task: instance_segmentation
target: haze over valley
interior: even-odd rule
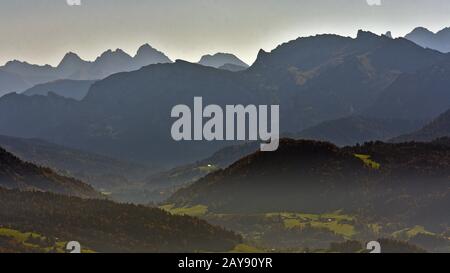
[[[450,252],[450,38],[447,1],[387,0],[371,5],[366,1],[252,1],[190,1],[192,13],[187,13],[186,2],[174,6],[173,1],[111,2],[107,8],[95,0],[76,6],[61,5],[52,0],[39,0],[43,6],[33,3],[27,8],[19,1],[0,3],[0,37],[9,37],[1,44],[0,91],[0,252],[38,253],[65,252],[66,242],[79,241],[84,252],[291,253],[365,253],[367,242],[376,240],[382,244],[384,252]],[[176,118],[171,117],[172,109],[178,105],[191,109],[196,118],[195,98],[201,98],[202,105],[224,109],[228,106],[279,106],[279,148],[272,152],[261,151],[261,142],[244,140],[176,141],[170,131]],[[251,126],[250,114],[244,114],[246,140],[264,120],[260,114],[256,127]],[[5,10],[40,19],[20,22],[10,16]],[[61,32],[76,16],[82,19],[67,32]],[[200,112],[200,124],[218,117]],[[52,15],[41,7],[54,3]]]

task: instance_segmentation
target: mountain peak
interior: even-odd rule
[[[433,32],[424,27],[417,27],[409,34],[414,33],[419,33],[434,34]]]
[[[368,39],[379,38],[380,36],[374,33],[369,31],[359,30],[357,34],[357,39]]]
[[[231,64],[240,66],[244,67],[248,67],[248,65],[244,62],[234,55],[229,53],[217,53],[213,55],[203,55],[198,63],[202,65],[207,66],[218,68],[222,66],[227,64]]]
[[[417,27],[411,32],[406,35],[405,38],[423,47],[432,49],[437,50],[444,53],[450,52],[450,28],[445,28],[435,33],[423,27]]]
[[[437,35],[441,34],[442,35],[450,33],[450,27],[447,27],[442,29],[435,34],[439,34]]]
[[[147,43],[146,43],[139,47],[139,48],[136,55],[137,55],[148,52],[152,52],[152,53],[156,51],[156,49],[155,49]]]
[[[63,58],[59,64],[58,67],[61,67],[70,64],[75,64],[84,63],[85,61],[80,58],[77,54],[72,52],[68,52]]]
[[[99,58],[109,57],[114,56],[122,56],[131,57],[131,56],[121,49],[117,48],[119,49],[113,50],[109,49],[101,54]]]
[[[171,63],[172,61],[163,53],[154,48],[147,43],[146,43],[139,48],[134,58],[136,65],[138,68],[152,64],[163,63]]]

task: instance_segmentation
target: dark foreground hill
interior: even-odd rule
[[[24,162],[19,159],[2,148],[0,148],[0,187],[11,189],[17,189],[25,191],[40,191],[51,192],[82,197],[93,198],[99,198],[102,196],[90,186],[80,181],[59,175],[50,169],[48,168],[39,167],[33,164]]]
[[[296,138],[309,139],[332,142],[333,143],[340,146],[349,145],[354,145],[358,143],[364,143],[370,141],[380,140],[383,141],[402,134],[411,132],[423,126],[423,122],[406,120],[373,118],[361,116],[353,116],[334,120],[326,121],[310,128],[305,129],[298,134],[296,134]]]
[[[20,232],[34,232],[35,240],[38,235],[48,238],[45,242],[57,240],[61,242],[76,241],[81,242],[82,248],[100,252],[196,252],[200,251],[211,252],[222,252],[230,250],[241,241],[240,237],[231,232],[212,226],[204,221],[186,216],[173,216],[159,209],[139,206],[120,204],[104,200],[87,200],[46,193],[10,191],[0,188],[0,233],[3,228]],[[5,243],[5,248],[11,251],[29,251],[0,236],[0,251]],[[49,244],[50,251],[55,247],[53,242]]]
[[[145,177],[146,167],[136,164],[127,162],[104,156],[62,146],[51,143],[38,139],[27,139],[4,136],[0,136],[0,146],[25,161],[33,163],[39,166],[49,167],[56,172],[62,175],[76,178],[86,182],[98,189],[109,191],[116,186],[122,186],[126,185],[128,181],[138,179],[141,175]]]
[[[192,204],[204,204],[214,211],[288,211],[293,208],[303,208],[302,211],[326,211],[333,207],[345,207],[352,206],[346,202],[352,202],[341,194],[330,197],[331,193],[346,192],[350,194],[362,185],[358,181],[367,177],[369,173],[362,162],[351,154],[342,151],[337,147],[331,144],[323,142],[283,140],[278,151],[271,153],[257,152],[238,161],[226,169],[211,174],[190,186],[175,193],[169,202]]]
[[[258,152],[240,160],[228,168],[209,175],[190,186],[175,193],[168,201],[179,206],[206,205],[211,212],[269,212],[300,211],[308,213],[319,213],[342,210],[349,213],[365,212],[373,217],[387,217],[409,221],[435,227],[443,224],[447,226],[450,220],[444,209],[449,202],[450,170],[450,146],[440,143],[421,143],[387,144],[380,142],[368,143],[362,146],[350,147],[341,149],[331,144],[323,142],[283,140],[278,151],[271,153]],[[436,209],[433,213],[431,208]]]

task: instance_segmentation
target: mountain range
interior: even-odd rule
[[[425,49],[405,39],[392,39],[360,30],[356,39],[334,35],[321,35],[297,39],[282,45],[269,53],[261,50],[255,63],[245,71],[231,72],[180,61],[172,64],[159,64],[147,66],[136,71],[115,74],[93,84],[85,98],[79,102],[54,95],[46,97],[31,97],[14,94],[0,98],[0,133],[19,137],[43,139],[61,145],[124,159],[164,164],[186,163],[207,157],[215,151],[235,143],[174,142],[170,134],[170,128],[173,121],[170,117],[172,107],[179,104],[192,105],[194,96],[202,96],[205,104],[217,104],[221,106],[232,104],[280,105],[280,120],[281,132],[298,132],[326,121],[338,119],[369,112],[371,118],[408,120],[413,122],[431,119],[447,106],[445,91],[441,84],[446,82],[447,74],[438,69],[448,64],[448,56],[433,50]],[[421,86],[426,86],[431,100],[440,102],[436,105],[425,104],[422,111],[413,111],[417,105],[408,92],[422,93]],[[392,117],[385,117],[391,107],[395,111],[395,106],[385,106],[383,98],[386,94],[393,97],[385,103],[407,100],[398,111],[412,113],[408,115],[397,114]],[[431,79],[440,80],[439,85],[430,85],[433,81],[422,78],[411,79],[422,82],[411,90],[404,80],[411,75],[426,75]]]
[[[434,49],[446,53],[450,52],[450,28],[445,28],[435,33],[423,27],[417,27],[411,32],[406,35],[405,38],[412,41],[421,46],[427,48]]]
[[[86,251],[115,252],[218,252],[236,251],[308,252],[314,249],[318,252],[364,252],[363,242],[379,238],[387,248],[416,252],[448,252],[450,248],[449,218],[446,210],[450,205],[450,101],[450,55],[427,48],[406,39],[360,31],[356,38],[328,35],[299,38],[281,45],[270,52],[260,51],[254,64],[250,67],[229,53],[203,57],[199,64],[179,60],[173,63],[161,53],[144,44],[133,57],[121,50],[105,52],[93,62],[86,62],[73,53],[68,53],[57,67],[32,65],[13,61],[0,69],[0,84],[10,83],[9,89],[25,86],[26,92],[6,94],[0,98],[0,163],[0,251],[63,252],[66,241],[79,240]],[[174,120],[170,114],[173,107],[180,104],[191,106],[196,96],[203,97],[203,105],[280,105],[280,148],[273,152],[259,152],[259,142],[229,141],[212,141],[176,142],[170,134]]]
[[[41,66],[15,60],[7,63],[0,68],[0,96],[12,92],[20,92],[37,85],[64,79],[77,80],[93,80],[102,79],[108,76],[119,72],[136,70],[147,65],[159,63],[170,63],[171,61],[166,55],[146,44],[139,48],[134,58],[120,49],[114,51],[110,50],[103,53],[93,62],[82,60],[77,54],[70,52],[65,55],[58,66],[54,67],[47,65]]]

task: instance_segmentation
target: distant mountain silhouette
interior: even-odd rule
[[[450,28],[445,28],[435,33],[427,29],[422,27],[418,27],[411,32],[406,35],[405,38],[414,42],[419,45],[423,47],[437,50],[445,53],[450,52]]]
[[[38,95],[47,96],[51,92],[55,94],[66,98],[70,98],[80,100],[84,98],[88,92],[90,87],[96,81],[80,80],[57,80],[57,81],[45,83],[43,84],[39,84],[31,88],[24,91],[23,94],[29,96]]]
[[[450,137],[450,110],[441,115],[430,123],[421,129],[414,132],[410,134],[406,134],[393,139],[393,141],[397,142],[412,141],[431,141],[439,138],[446,137]]]
[[[185,163],[208,157],[212,152],[236,143],[214,142],[174,142],[169,132],[174,120],[169,117],[173,106],[179,104],[192,105],[194,96],[202,96],[205,104],[216,104],[223,106],[230,104],[280,105],[280,132],[296,133],[326,121],[356,115],[371,106],[400,75],[418,73],[445,59],[447,55],[431,50],[427,50],[405,39],[393,39],[361,31],[356,39],[334,35],[321,35],[298,39],[282,45],[269,53],[261,51],[255,63],[247,70],[234,73],[181,61],[171,64],[160,64],[147,66],[137,71],[116,74],[93,84],[86,97],[80,102],[56,96],[40,97],[30,97],[18,95],[9,95],[0,99],[0,134],[31,138],[40,138],[55,143],[110,156],[162,164]],[[395,115],[386,119],[417,120],[416,112],[403,118]],[[433,94],[433,100],[440,100],[442,105],[446,103],[445,96],[438,92]],[[119,52],[125,61],[130,58]],[[375,111],[382,116],[386,110]]]
[[[0,97],[4,95],[5,94],[13,92],[18,92],[30,87],[30,85],[23,80],[20,76],[14,73],[7,72],[3,71],[0,71]]]
[[[235,55],[226,53],[217,53],[213,55],[204,55],[198,63],[202,65],[207,66],[218,68],[219,68],[225,65],[234,65],[236,66],[248,68],[248,65],[237,57]]]
[[[360,144],[370,141],[380,140],[381,141],[386,140],[404,133],[408,133],[420,128],[423,124],[423,122],[406,120],[382,119],[371,118],[360,116],[354,116],[350,117],[344,118],[324,122],[320,124],[304,130],[298,134],[295,134],[296,138],[310,139],[315,140],[328,141],[340,146]]]
[[[39,167],[30,163],[23,162],[19,159],[2,148],[0,148],[0,188],[17,189],[25,191],[44,191],[76,196],[90,198],[97,198],[102,197],[93,188],[82,182],[74,179],[58,175],[50,169]]]
[[[120,49],[114,50],[116,51],[109,50],[105,52],[95,60],[92,66],[89,70],[89,73],[98,75],[100,79],[116,73],[125,71],[129,71],[133,70],[133,58],[122,50]]]
[[[67,78],[75,78],[82,77],[82,71],[88,70],[92,63],[87,61],[82,60],[78,55],[72,52],[68,52],[63,58],[57,67],[58,73],[66,77]]]
[[[390,86],[386,89],[366,112],[367,115],[380,118],[420,120],[431,120],[450,108],[450,91],[447,86],[450,86],[450,56],[445,59],[430,66],[421,69],[413,73],[406,73],[402,75]]]
[[[163,53],[155,49],[148,44],[145,44],[139,48],[135,56],[134,57],[134,66],[138,68],[146,66],[151,64],[166,63],[171,63],[172,61]]]
[[[120,72],[136,70],[144,66],[159,63],[170,63],[171,61],[167,56],[153,48],[147,44],[139,48],[136,55],[133,58],[122,50],[118,49],[114,51],[110,50],[106,51],[93,62],[86,61],[82,60],[79,56],[72,52],[67,53],[56,68],[49,65],[40,66],[18,61],[17,60],[8,62],[5,66],[0,67],[0,72],[7,72],[15,74],[27,84],[23,87],[17,84],[17,88],[2,88],[3,84],[0,80],[0,92],[4,93],[11,92],[20,92],[37,84],[41,84],[63,79],[80,80],[95,80],[104,78],[112,74]],[[11,84],[15,82],[11,79]]]

